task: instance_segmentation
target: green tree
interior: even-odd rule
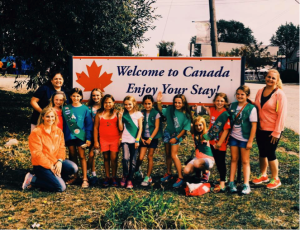
[[[252,34],[253,33],[251,29],[247,27],[245,27],[243,23],[236,21],[233,20],[229,21],[224,20],[220,20],[218,21],[217,22],[217,27],[218,41],[221,42],[237,43],[244,44],[249,44],[253,43],[255,39],[254,38]]]
[[[174,50],[175,42],[170,42],[162,41],[157,45],[156,46],[159,50],[159,56],[181,56],[183,55],[176,50]]]
[[[287,24],[287,22],[285,25],[281,25],[277,30],[273,36],[271,37],[270,41],[272,45],[279,46],[279,50],[281,54],[285,54],[286,58],[290,58],[291,55],[294,50],[299,44],[299,25],[296,26],[292,23]]]
[[[46,73],[48,69],[60,67],[65,71],[65,76],[66,80],[70,80],[68,68],[68,59],[70,55],[101,56],[118,56],[131,55],[131,48],[149,39],[144,37],[144,33],[149,30],[154,29],[153,22],[159,16],[154,14],[155,8],[151,7],[157,0],[108,0],[104,1],[92,0],[42,0],[38,1],[32,0],[12,0],[8,1],[3,1],[0,11],[2,14],[1,26],[3,26],[5,33],[4,39],[5,55],[10,55],[19,56],[31,63],[33,67],[33,71],[27,87],[35,87],[47,81]]]
[[[194,49],[193,56],[196,57],[200,57],[201,55],[201,44],[196,44],[196,36],[193,36],[190,41],[190,43],[194,44]]]

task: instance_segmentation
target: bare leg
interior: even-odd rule
[[[244,149],[246,148],[241,148],[241,158],[243,167],[244,183],[245,184],[249,184],[250,172],[250,150]]]
[[[83,148],[79,147],[78,148],[78,152],[80,159],[82,169],[83,175],[83,180],[87,180],[87,164],[85,154],[85,150]]]
[[[137,163],[135,169],[136,172],[140,170],[139,169],[141,165],[147,150],[147,147],[141,147],[140,149],[139,156],[137,160]]]
[[[230,147],[231,151],[231,163],[230,178],[230,182],[234,182],[236,172],[237,168],[237,164],[239,159],[239,147],[235,146],[232,146]]]
[[[178,157],[178,153],[179,145],[171,145],[171,153],[172,159],[174,162],[178,173],[178,177],[182,179],[183,179],[182,170],[181,162],[180,161]]]
[[[110,159],[112,171],[112,177],[116,177],[118,163],[117,165],[118,153],[119,152],[110,152]]]
[[[94,151],[93,153],[94,148],[92,147],[89,152],[89,156],[87,164],[87,168],[88,170],[92,170],[93,171],[92,167],[93,169],[94,155]]]
[[[150,177],[152,172],[153,166],[153,158],[154,150],[156,149],[152,148],[149,148],[148,153],[148,165],[147,176]]]
[[[259,159],[260,165],[260,170],[262,175],[267,175],[267,171],[268,163],[267,157],[263,158],[260,157]]]
[[[269,164],[272,175],[272,178],[278,178],[278,160],[276,159],[272,161],[269,161]]]
[[[107,152],[103,152],[104,162],[105,173],[107,178],[111,177],[110,176],[110,151],[105,151]]]

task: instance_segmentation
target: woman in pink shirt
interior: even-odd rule
[[[268,73],[265,78],[266,86],[258,91],[255,100],[255,105],[257,106],[259,113],[259,127],[257,131],[256,137],[259,150],[259,154],[260,168],[261,174],[255,179],[253,181],[254,184],[260,184],[263,182],[269,182],[269,179],[267,175],[267,168],[269,164],[272,175],[271,181],[267,186],[268,189],[274,189],[282,185],[278,176],[278,161],[276,158],[275,151],[277,147],[281,134],[284,129],[284,122],[286,117],[287,111],[287,100],[285,95],[282,89],[282,83],[279,72],[275,69],[271,69]]]

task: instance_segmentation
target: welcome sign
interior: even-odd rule
[[[227,94],[230,101],[234,101],[235,90],[241,85],[241,58],[207,58],[173,57],[100,57],[72,56],[72,65],[73,87],[77,87],[82,89],[84,96],[84,100],[88,100],[91,92],[94,88],[100,88],[104,93],[113,95],[117,102],[122,102],[126,95],[131,95],[135,97],[138,102],[141,102],[144,95],[151,94],[155,99],[160,90],[163,94],[163,103],[167,104],[171,104],[174,96],[177,94],[184,94],[187,98],[189,104],[211,104],[216,93],[222,92]]]

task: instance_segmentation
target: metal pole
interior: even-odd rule
[[[215,0],[209,0],[210,17],[211,29],[211,37],[212,55],[213,57],[217,57],[218,55],[218,47],[217,30],[216,18],[215,11]]]

